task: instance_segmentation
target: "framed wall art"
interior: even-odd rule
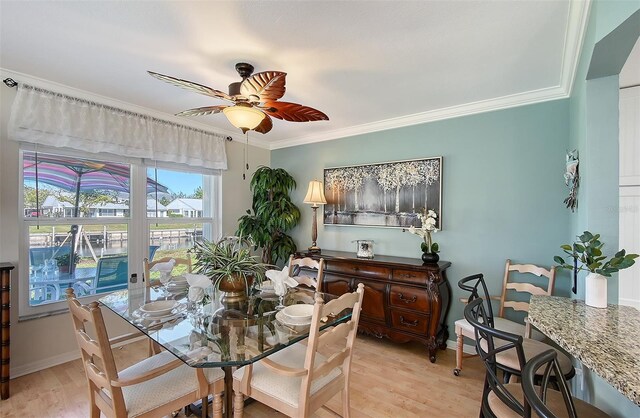
[[[410,226],[421,227],[418,215],[423,210],[435,210],[438,216],[436,228],[442,229],[442,156],[421,159],[329,168],[324,169],[324,184],[327,203],[324,207],[324,224],[405,228]]]

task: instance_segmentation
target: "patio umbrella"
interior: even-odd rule
[[[130,192],[130,167],[125,164],[97,161],[85,159],[47,154],[39,154],[35,152],[25,152],[23,158],[23,175],[24,181],[32,181],[36,183],[36,191],[40,182],[44,183],[74,194],[74,218],[79,216],[80,196],[82,192],[105,191]],[[147,193],[156,193],[156,201],[158,193],[167,193],[169,188],[147,177]],[[75,224],[72,228],[72,245],[75,245],[77,230]],[[41,215],[38,201],[37,206],[37,216]]]

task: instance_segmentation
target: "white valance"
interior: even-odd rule
[[[20,83],[18,93],[13,105],[8,126],[9,137],[13,140],[96,153],[107,153],[129,157],[135,157],[167,162],[177,163],[214,170],[227,169],[227,162],[224,135],[212,133],[145,115],[136,113],[41,89]]]

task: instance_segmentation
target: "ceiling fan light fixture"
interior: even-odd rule
[[[223,112],[232,125],[242,130],[244,133],[257,127],[263,120],[266,116],[264,113],[254,108],[244,104],[239,103],[237,105],[224,108]]]

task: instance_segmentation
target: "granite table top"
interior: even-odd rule
[[[531,298],[528,316],[530,323],[614,387],[640,407],[640,311],[632,307],[609,304],[607,308],[602,309],[586,306],[584,301],[554,296],[536,296]]]

